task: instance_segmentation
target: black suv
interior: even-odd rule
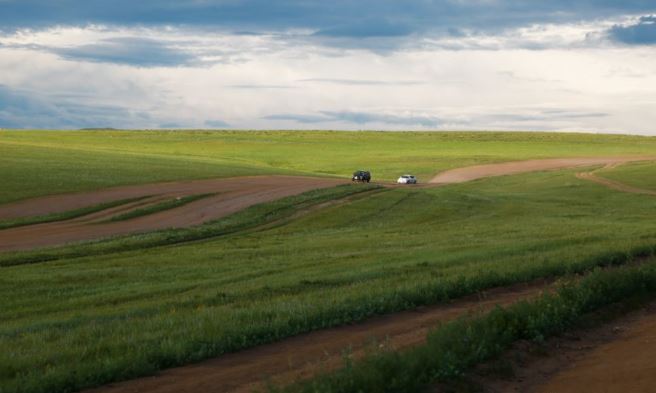
[[[369,171],[357,170],[359,171],[354,172],[352,177],[352,181],[366,182],[369,183],[371,179],[371,175]]]

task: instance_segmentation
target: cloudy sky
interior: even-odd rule
[[[331,0],[0,0],[0,128],[237,128],[241,129],[560,130],[656,134],[656,0]]]

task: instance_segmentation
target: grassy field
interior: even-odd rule
[[[375,180],[395,180],[400,174],[410,172],[425,181],[441,170],[472,164],[532,158],[587,156],[644,155],[656,153],[656,138],[611,135],[537,133],[440,133],[342,132],[277,132],[273,131],[243,132],[217,131],[0,131],[0,171],[3,185],[0,189],[0,203],[46,194],[95,189],[108,186],[169,180],[263,174],[307,174],[345,177],[357,169],[371,169]]]
[[[656,162],[639,162],[624,165],[616,168],[608,169],[603,169],[598,171],[598,175],[609,179],[618,181],[631,186],[656,191]]]
[[[653,254],[656,243],[656,224],[653,220],[656,198],[618,192],[575,178],[573,170],[494,178],[441,188],[389,189],[367,197],[313,211],[290,222],[266,230],[239,232],[200,242],[81,258],[65,258],[54,262],[0,268],[0,298],[5,299],[0,314],[0,386],[3,392],[47,392],[68,391],[144,374],[306,331],[366,318],[371,315],[439,302],[486,288],[542,277],[586,271],[596,266],[622,263],[637,255]],[[576,155],[604,151],[583,145]],[[456,160],[481,160],[462,153]],[[607,152],[622,150],[611,143]],[[521,146],[513,152],[521,157]]]

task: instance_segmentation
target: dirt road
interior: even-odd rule
[[[549,393],[553,392],[568,393],[597,393],[601,392],[610,393],[651,393],[656,392],[656,307],[651,307],[622,321],[615,322],[611,328],[614,336],[611,341],[592,348],[573,362],[565,365],[563,369],[547,381],[534,389],[534,393]]]
[[[114,384],[89,391],[89,393],[135,393],[139,392],[166,393],[205,392],[209,393],[240,392],[249,393],[258,388],[262,388],[265,381],[276,383],[288,383],[314,375],[317,371],[333,369],[343,365],[344,351],[348,349],[354,358],[361,358],[374,341],[395,349],[406,348],[424,342],[428,331],[441,323],[451,320],[469,312],[490,310],[496,305],[508,305],[520,300],[536,296],[549,286],[545,281],[487,291],[477,295],[458,300],[450,304],[427,307],[413,311],[401,312],[373,318],[357,324],[322,330],[285,339],[278,342],[226,355],[193,365],[165,370],[158,375]]]
[[[581,172],[576,175],[578,178],[594,182],[607,187],[615,190],[624,192],[656,196],[656,191],[639,188],[631,186],[612,180],[602,177],[597,176],[594,170],[590,172]],[[613,167],[611,165],[604,168]]]
[[[520,161],[471,166],[449,170],[440,173],[430,180],[430,184],[445,184],[460,183],[488,177],[517,174],[538,171],[552,170],[586,166],[620,164],[635,161],[653,160],[656,157],[589,157],[585,158],[572,158],[544,159]]]
[[[501,360],[512,366],[513,372],[504,374],[490,372],[490,367],[499,362],[495,360],[488,364],[479,365],[467,378],[478,391],[489,393],[521,392],[542,393],[602,393],[652,393],[656,391],[656,301],[641,309],[591,328],[583,328],[552,338],[541,344],[526,342],[515,343],[512,349],[502,355]]]
[[[0,251],[14,251],[94,239],[123,234],[153,231],[159,229],[192,226],[223,217],[258,203],[270,201],[316,189],[335,186],[346,182],[339,179],[285,176],[259,176],[164,183],[119,187],[83,193],[56,195],[33,199],[0,206],[0,219],[6,219],[65,211],[111,201],[144,196],[151,196],[150,198],[71,220],[25,226],[0,231]],[[217,192],[218,195],[201,199],[177,208],[163,211],[125,221],[103,222],[114,214],[147,204],[182,196]]]

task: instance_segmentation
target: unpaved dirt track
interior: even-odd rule
[[[656,157],[589,157],[585,158],[572,158],[542,159],[479,165],[453,169],[442,172],[437,175],[430,180],[430,184],[447,184],[460,183],[488,177],[518,174],[530,172],[561,169],[584,166],[619,164],[635,161],[653,160]]]
[[[577,174],[576,176],[581,179],[588,180],[615,190],[624,192],[656,196],[656,191],[634,187],[612,180],[602,177],[597,176],[594,171],[590,172],[582,172]],[[612,167],[613,166],[608,166],[605,168]]]
[[[629,323],[616,322],[616,328],[619,332],[613,340],[594,348],[543,384],[532,390],[537,393],[581,393],[585,392],[596,393],[651,393],[656,392],[656,310],[653,306],[634,317]]]
[[[511,349],[503,353],[500,357],[478,365],[465,378],[468,391],[487,393],[529,392],[534,393],[651,393],[656,392],[656,302],[652,302],[640,309],[608,321],[602,318],[594,326],[575,329],[540,343],[522,340],[514,343]],[[438,384],[430,392],[454,391],[446,386]]]
[[[316,189],[330,187],[345,183],[339,179],[287,176],[256,176],[167,183],[119,187],[83,193],[56,195],[28,200],[0,206],[0,219],[4,219],[60,212],[111,201],[151,195],[154,197],[75,219],[0,230],[0,251],[14,251],[94,239],[117,235],[152,231],[159,229],[185,227],[220,218],[259,203],[270,201]],[[133,208],[145,203],[153,203],[182,196],[215,192],[217,195],[201,199],[174,209],[167,210],[125,221],[98,223],[128,208]]]
[[[439,324],[474,311],[487,311],[498,305],[508,305],[523,299],[527,299],[538,295],[549,286],[549,282],[536,282],[491,290],[443,305],[434,306],[372,318],[360,323],[303,334],[273,343],[230,354],[192,365],[166,370],[157,375],[109,385],[89,391],[95,393],[134,393],[138,392],[165,393],[205,392],[209,393],[238,392],[250,393],[255,389],[264,388],[263,382],[289,383],[312,376],[319,371],[333,369],[343,365],[343,354],[348,348],[353,357],[358,358],[363,356],[366,350],[374,340],[397,349],[409,347],[424,342],[428,331]]]

